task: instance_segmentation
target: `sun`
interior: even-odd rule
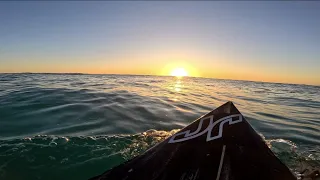
[[[188,76],[188,72],[183,68],[182,68],[178,67],[180,68],[176,68],[171,71],[170,75],[172,76],[181,77]]]

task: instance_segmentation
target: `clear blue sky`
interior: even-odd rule
[[[124,2],[99,2],[0,2],[0,72],[69,72],[102,73],[157,74],[161,74],[167,65],[171,63],[185,67],[191,75],[210,77],[254,80],[312,84],[320,85],[320,2],[223,2],[219,1],[213,2],[167,2],[136,2],[132,1]]]

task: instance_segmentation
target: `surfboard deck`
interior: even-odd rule
[[[198,119],[172,136],[151,148],[144,153],[120,165],[109,170],[98,176],[91,178],[91,180],[210,180],[235,180],[239,179],[254,180],[292,180],[297,179],[291,172],[272,152],[267,146],[263,140],[250,125],[232,102],[228,102]]]

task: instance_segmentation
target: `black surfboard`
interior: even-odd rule
[[[92,180],[236,180],[240,179],[251,180],[294,180],[296,178],[286,166],[275,156],[262,139],[249,124],[233,104],[232,102],[228,102],[198,119],[177,133],[151,148],[143,154],[107,171],[101,175],[92,178]]]

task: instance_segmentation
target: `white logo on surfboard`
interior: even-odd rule
[[[210,141],[221,138],[222,137],[223,129],[224,124],[228,122],[229,124],[230,125],[242,122],[242,115],[240,114],[236,114],[234,115],[230,115],[213,122],[213,117],[212,115],[201,119],[200,120],[197,130],[193,132],[190,132],[190,130],[188,130],[181,132],[177,133],[171,137],[168,143],[176,143],[185,141],[196,138],[203,135],[203,134],[207,133],[207,137],[206,140],[207,142]],[[211,136],[213,130],[216,125],[219,125],[219,130],[217,135]],[[201,131],[202,127],[202,126],[206,120],[210,120],[209,121],[208,127]],[[184,136],[181,138],[175,138],[178,136]],[[220,122],[220,126],[219,124]]]

